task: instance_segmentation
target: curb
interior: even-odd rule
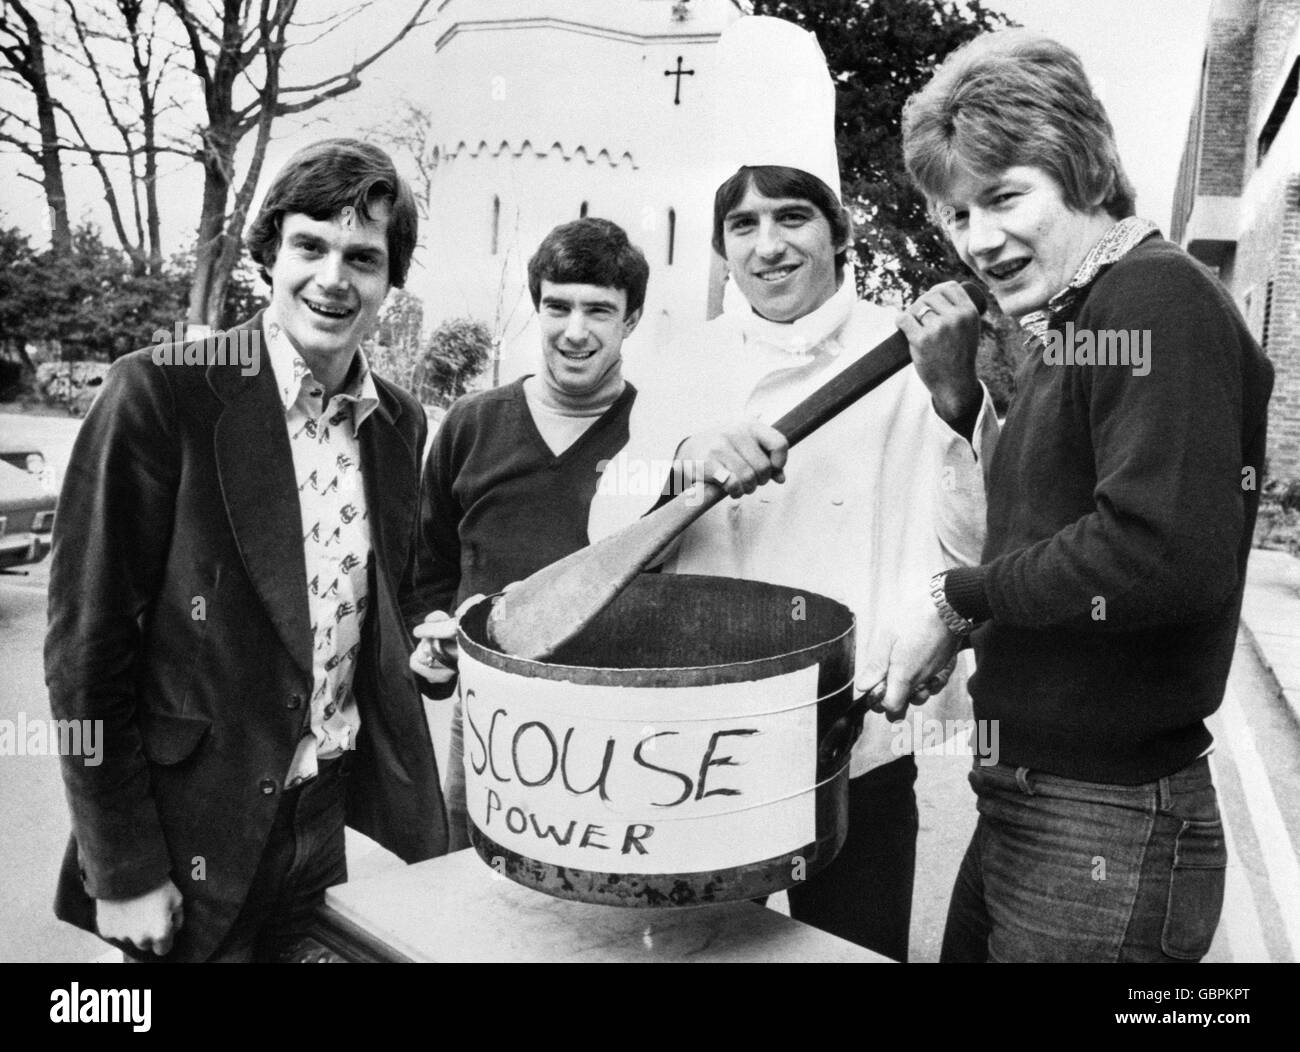
[[[1280,698],[1288,708],[1296,722],[1300,726],[1300,690],[1283,686],[1277,669],[1269,658],[1266,648],[1261,644],[1259,638],[1251,628],[1244,616],[1240,621],[1240,627],[1245,642],[1252,648],[1273,688],[1274,697]]]
[[[1245,635],[1276,685],[1277,693],[1284,701],[1294,719],[1300,724],[1300,560],[1284,552],[1261,549],[1251,551],[1240,623]]]

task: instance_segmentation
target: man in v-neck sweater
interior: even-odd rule
[[[543,375],[534,374],[503,387],[466,396],[452,407],[440,429],[426,465],[420,578],[430,586],[432,608],[449,610],[468,596],[495,592],[587,544],[587,512],[604,464],[627,442],[628,410],[636,392],[622,378],[588,408],[562,408]]]
[[[416,583],[422,610],[434,611],[414,631],[422,641],[410,660],[429,698],[446,698],[453,690],[455,672],[435,656],[433,641],[441,641],[443,651],[454,650],[455,619],[447,614],[471,595],[491,594],[586,545],[588,510],[603,469],[628,440],[628,414],[637,393],[622,377],[621,345],[640,319],[649,271],[644,257],[615,223],[589,217],[557,227],[544,240],[529,264],[529,288],[540,318],[543,370],[503,387],[466,396],[453,404],[438,432],[425,466]],[[469,846],[465,801],[460,709],[453,714],[452,743],[446,792],[452,851]]]

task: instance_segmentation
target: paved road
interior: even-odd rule
[[[1217,741],[1212,763],[1220,791],[1231,856],[1227,903],[1209,960],[1223,961],[1300,961],[1300,726],[1279,695],[1277,684],[1244,637],[1239,643],[1225,704],[1209,723]],[[0,961],[88,961],[104,954],[105,944],[54,920],[50,907],[54,879],[66,840],[68,823],[57,758],[42,756],[0,756]],[[949,890],[975,819],[972,795],[966,782],[970,759],[956,754],[918,757],[921,824],[911,952],[916,961],[937,960]],[[41,661],[48,559],[25,577],[0,576],[0,647],[5,655],[0,678],[0,719],[49,717]],[[29,427],[57,471],[63,470],[77,421],[0,416],[0,435],[24,434]],[[356,839],[348,844],[353,877],[366,876],[398,861]],[[445,758],[449,704],[428,709],[440,762]],[[773,905],[780,909],[785,896],[774,896]]]
[[[1240,634],[1224,704],[1207,723],[1217,742],[1210,761],[1219,793],[1230,856],[1224,913],[1209,960],[1300,962],[1300,809],[1300,728],[1292,711],[1283,703],[1275,680],[1261,663],[1253,646]]]
[[[52,910],[53,892],[69,829],[57,756],[0,756],[0,821],[4,844],[0,865],[0,961],[52,961],[89,960],[106,949],[101,941],[55,919]],[[5,657],[0,682],[0,720],[45,719],[50,715],[43,677],[42,650],[49,558],[24,577],[0,575],[0,641]]]

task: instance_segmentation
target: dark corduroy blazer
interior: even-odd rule
[[[184,923],[168,959],[201,961],[213,953],[244,902],[280,801],[282,781],[308,721],[312,679],[312,646],[299,500],[285,418],[264,341],[254,373],[221,356],[219,338],[202,343],[203,358],[189,365],[154,347],[117,360],[78,435],[61,495],[54,537],[45,661],[52,710],[55,718],[103,720],[103,760],[93,767],[74,755],[62,759],[73,830],[55,901],[58,917],[94,932],[94,899],[139,896],[170,878],[185,896]],[[376,376],[380,403],[358,432],[373,546],[370,598],[353,684],[363,724],[347,788],[348,823],[410,862],[446,851],[446,822],[428,725],[408,664],[411,646],[400,607],[409,594],[419,490],[418,473],[427,426],[423,410],[410,395]],[[260,315],[226,335],[226,341],[262,339]]]

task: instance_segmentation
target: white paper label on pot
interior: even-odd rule
[[[752,682],[686,687],[619,687],[527,678],[488,666],[461,652],[460,686],[464,715],[464,756],[469,817],[492,840],[519,855],[557,865],[611,873],[685,873],[732,868],[797,850],[814,840],[817,730],[817,665]]]

